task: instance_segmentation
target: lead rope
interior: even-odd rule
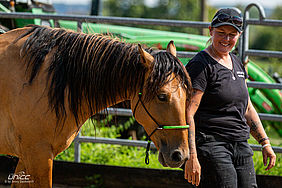
[[[146,149],[145,164],[148,165],[149,163],[150,148],[151,144],[151,137],[155,132],[157,130],[162,129],[158,127],[159,128],[157,128],[149,135],[147,139],[148,139],[148,141]]]
[[[138,100],[135,107],[133,112],[133,116],[135,117],[135,113],[138,105],[140,101],[142,105],[146,112],[150,117],[158,126],[150,135],[148,135],[147,139],[148,141],[146,149],[145,164],[147,164],[148,166],[149,162],[150,149],[151,143],[151,136],[157,131],[155,130],[162,129],[162,126],[158,124],[156,120],[154,119],[145,106],[142,100],[141,101],[142,95],[142,94],[140,91],[138,94]]]
[[[150,147],[151,143],[151,139],[149,138],[146,149],[145,163],[147,166],[149,163]]]

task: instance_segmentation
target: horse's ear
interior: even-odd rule
[[[172,55],[176,57],[176,48],[174,44],[174,41],[172,40],[168,43],[166,51],[171,53]]]
[[[150,54],[144,50],[142,48],[140,44],[138,44],[138,50],[140,54],[140,59],[143,64],[148,67],[150,67],[154,60],[154,57]]]

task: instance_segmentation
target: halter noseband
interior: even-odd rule
[[[153,130],[148,136],[148,141],[147,145],[146,150],[145,164],[149,165],[149,153],[151,142],[151,137],[157,130],[172,129],[184,129],[189,128],[189,125],[178,125],[174,126],[164,125],[160,125],[155,119],[149,112],[144,104],[142,100],[142,86],[138,95],[138,100],[136,104],[133,112],[133,116],[135,117],[135,113],[138,105],[139,103],[140,102],[143,107],[144,108],[146,112],[149,116],[155,123],[158,127]],[[142,85],[143,87],[143,84]]]

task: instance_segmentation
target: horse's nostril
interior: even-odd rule
[[[183,157],[180,151],[174,151],[171,156],[171,159],[176,162],[179,162],[183,160]]]

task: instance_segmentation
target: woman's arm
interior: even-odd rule
[[[195,89],[194,88],[192,95],[191,101],[189,106],[187,107],[186,116],[187,123],[189,124],[189,129],[188,138],[190,155],[189,159],[186,161],[185,168],[185,179],[187,179],[189,183],[196,184],[194,185],[198,186],[200,182],[201,168],[197,156],[196,146],[195,139],[195,129],[194,116],[199,106],[203,93],[202,91]]]
[[[248,107],[245,114],[245,117],[250,128],[250,132],[251,134],[258,142],[260,144],[263,146],[262,150],[264,166],[266,166],[267,164],[268,159],[269,157],[268,167],[264,170],[268,170],[275,166],[276,156],[270,144],[269,138],[267,136],[264,129],[259,117],[256,111],[251,102],[250,97],[248,100]]]

